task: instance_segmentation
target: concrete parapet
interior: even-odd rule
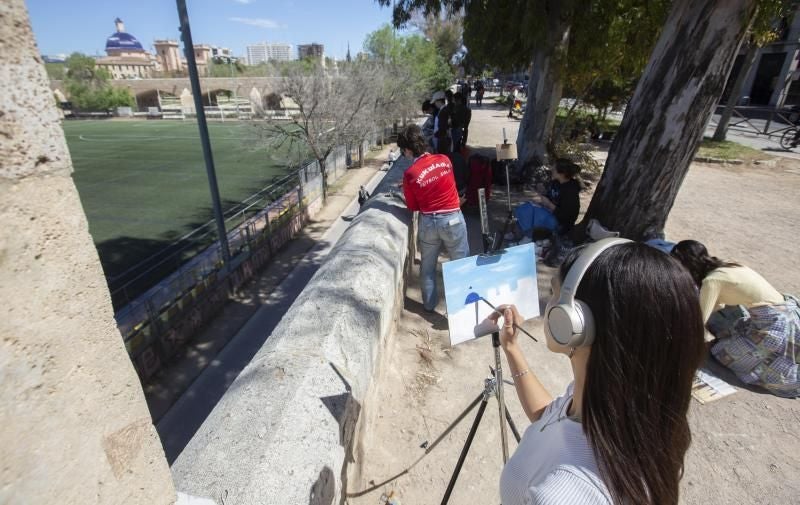
[[[167,462],[151,420],[140,385],[115,325],[109,292],[71,174],[71,162],[43,65],[36,47],[23,0],[0,2],[0,109],[0,286],[0,385],[0,503],[48,504],[59,503],[126,504],[172,504],[176,498]]]
[[[192,495],[209,497],[227,504],[339,504],[345,484],[347,464],[353,460],[353,439],[361,408],[375,370],[378,357],[402,307],[405,269],[408,260],[411,214],[395,194],[405,166],[396,164],[331,252],[324,263],[249,365],[242,371],[171,468],[178,489]]]

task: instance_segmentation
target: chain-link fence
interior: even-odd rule
[[[231,254],[231,262],[224,266],[219,242],[216,241],[143,294],[128,300],[128,292],[134,292],[137,284],[154,270],[178,261],[185,251],[179,242],[163,259],[155,258],[151,265],[111,291],[116,303],[124,302],[124,307],[114,315],[132,361],[143,379],[151,376],[204,323],[224,304],[230,290],[245,282],[300,230],[307,220],[322,204],[322,177],[319,162],[312,161],[256,193],[226,213],[225,220]],[[360,145],[339,146],[330,153],[325,162],[328,185],[332,184],[345,174],[348,167],[358,164],[364,154],[381,140],[381,132],[375,132]],[[213,221],[181,238],[184,243],[214,234]],[[388,137],[388,130],[382,137]]]

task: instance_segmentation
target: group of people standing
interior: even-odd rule
[[[690,240],[677,243],[669,254],[650,246],[621,239],[609,239],[572,250],[552,277],[552,296],[543,315],[548,349],[570,360],[574,379],[559,398],[551,396],[536,377],[535,366],[529,366],[516,341],[518,325],[524,322],[514,306],[502,304],[489,318],[501,327],[501,341],[521,404],[531,423],[501,476],[500,491],[504,505],[520,503],[559,504],[677,504],[685,454],[692,440],[687,419],[693,376],[709,351],[743,381],[783,397],[800,397],[800,374],[795,346],[800,333],[800,301],[780,292],[749,267],[712,257],[701,243]],[[470,255],[467,228],[460,206],[453,165],[447,154],[465,142],[467,123],[452,122],[461,99],[438,91],[422,108],[430,116],[422,129],[412,124],[399,133],[397,143],[405,156],[415,161],[404,173],[402,185],[408,209],[420,213],[418,238],[421,254],[421,287],[424,310],[433,311],[437,303],[436,270],[439,253],[444,247],[452,260]],[[530,204],[516,210],[520,227],[513,239],[538,228],[548,230],[555,236],[571,231],[579,215],[578,166],[566,159],[554,162],[552,183]],[[706,332],[713,334],[713,344],[704,344]]]
[[[448,154],[452,152],[460,152],[465,145],[467,141],[472,112],[469,106],[469,98],[460,91],[455,93],[450,90],[434,92],[430,100],[425,100],[422,105],[422,113],[429,115],[422,127],[422,134],[432,153],[441,154]]]

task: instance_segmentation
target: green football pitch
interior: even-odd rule
[[[209,186],[196,121],[81,120],[64,122],[63,126],[74,166],[73,178],[78,189],[91,232],[112,291],[132,278],[142,275],[147,268],[134,268],[143,262],[154,264],[167,257],[176,256],[141,277],[123,298],[114,296],[117,308],[156,282],[217,237],[213,233],[204,239],[191,238],[174,245],[180,238],[213,219]],[[249,123],[226,122],[208,124],[223,210],[231,210],[239,203],[291,170],[286,162],[287,154],[266,148],[255,126]],[[186,249],[176,255],[176,249]]]

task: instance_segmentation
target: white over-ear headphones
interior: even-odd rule
[[[589,244],[575,261],[566,275],[561,287],[558,301],[553,305],[548,305],[544,319],[544,329],[547,335],[559,344],[573,348],[592,345],[595,334],[594,318],[590,309],[583,301],[575,299],[575,293],[584,275],[596,258],[606,250],[617,245],[631,242],[630,240],[618,238],[608,238]]]

